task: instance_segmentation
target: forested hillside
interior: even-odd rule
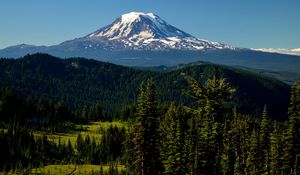
[[[90,167],[88,171],[84,170],[83,174],[141,174],[146,175],[167,174],[171,175],[186,174],[294,174],[299,171],[299,103],[300,84],[295,84],[292,88],[278,80],[261,76],[247,71],[225,66],[203,63],[178,68],[172,71],[159,72],[136,69],[82,58],[61,59],[45,54],[34,54],[18,59],[0,59],[0,172],[22,174],[56,174],[58,170],[62,175],[78,172],[85,167]],[[60,169],[67,166],[64,170]]]
[[[192,78],[186,77],[188,86],[185,90],[186,97],[195,100],[195,104],[190,106],[178,105],[173,101],[167,106],[166,110],[162,110],[157,99],[157,88],[152,79],[142,82],[139,88],[137,103],[134,107],[135,111],[128,116],[129,122],[120,126],[99,127],[95,130],[101,134],[100,138],[93,137],[79,133],[73,142],[70,137],[67,142],[60,140],[65,134],[85,129],[74,124],[88,121],[103,120],[101,111],[97,110],[79,113],[66,109],[63,104],[56,104],[46,101],[41,101],[37,104],[31,101],[24,101],[10,90],[6,88],[0,88],[0,153],[1,157],[0,165],[2,173],[30,174],[37,172],[41,174],[53,174],[54,170],[47,169],[54,166],[60,168],[59,172],[63,173],[61,167],[75,165],[75,169],[68,168],[64,174],[76,172],[81,165],[99,167],[83,174],[137,174],[146,175],[167,174],[171,175],[186,174],[286,174],[294,175],[299,173],[300,167],[298,162],[300,155],[299,149],[300,103],[300,81],[293,86],[288,111],[288,119],[283,121],[270,119],[268,106],[264,107],[261,115],[242,115],[233,105],[231,97],[238,91],[225,80],[213,78],[202,83]],[[50,138],[51,133],[61,132],[60,136],[56,142]],[[47,171],[40,170],[44,167]],[[122,116],[128,113],[121,113]]]
[[[42,98],[56,102],[63,102],[69,108],[89,107],[98,103],[104,111],[111,114],[115,113],[116,109],[120,110],[125,107],[136,102],[139,84],[146,79],[152,77],[158,88],[158,99],[160,99],[160,103],[167,103],[174,100],[177,104],[193,104],[191,99],[186,98],[182,94],[182,89],[187,88],[186,77],[192,77],[201,82],[205,82],[209,77],[226,78],[229,83],[237,89],[237,93],[233,96],[234,105],[243,113],[254,114],[260,113],[262,108],[266,104],[270,110],[270,115],[278,118],[282,118],[286,117],[290,88],[288,85],[274,79],[265,77],[246,71],[220,65],[204,64],[190,66],[168,72],[159,72],[145,71],[82,58],[61,59],[45,54],[32,54],[19,59],[0,59],[0,82],[2,86],[10,88],[24,98],[31,97],[35,102]]]

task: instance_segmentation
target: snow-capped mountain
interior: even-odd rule
[[[169,24],[158,16],[152,13],[131,12],[122,15],[113,22],[113,23],[83,37],[77,38],[63,42],[57,45],[49,46],[36,46],[23,44],[9,47],[0,50],[0,56],[7,57],[15,57],[22,56],[29,53],[44,52],[60,56],[79,56],[90,57],[100,59],[107,59],[111,58],[110,54],[114,54],[120,51],[168,51],[172,50],[183,51],[194,51],[217,50],[227,49],[232,50],[237,49],[229,45],[228,45],[197,38]],[[107,54],[108,50],[116,52]]]
[[[133,66],[157,66],[161,65],[172,66],[200,61],[205,61],[220,64],[239,66],[276,71],[284,71],[288,70],[294,72],[299,72],[300,62],[299,56],[270,53],[249,49],[236,48],[228,45],[197,38],[169,24],[158,16],[152,13],[131,12],[122,15],[111,24],[82,37],[60,43],[61,44],[50,46],[36,46],[23,44],[9,47],[0,50],[0,57],[17,58],[32,53],[40,52],[49,54],[60,57],[86,57],[117,64]]]
[[[153,50],[176,49],[194,50],[211,49],[222,49],[226,48],[228,49],[233,48],[231,46],[201,39],[199,39],[171,25],[166,22],[158,16],[152,13],[131,12],[121,16],[111,24],[96,31],[90,34],[83,38],[83,40],[88,41],[94,41],[95,44],[90,45],[87,47],[98,47],[97,42],[106,41],[115,41],[119,43],[114,47],[118,46],[119,49],[142,49]]]

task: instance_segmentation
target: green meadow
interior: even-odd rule
[[[99,174],[101,167],[98,165],[90,165],[86,164],[82,165],[77,165],[71,164],[73,165],[48,165],[40,168],[34,169],[31,170],[31,173],[34,174],[42,174],[61,175],[70,174],[70,173],[78,175],[98,174]],[[103,172],[107,172],[109,170],[109,166],[108,165],[104,165],[102,166]],[[118,169],[119,171],[124,170],[124,166],[120,165],[119,164]]]
[[[99,142],[104,131],[105,132],[110,126],[115,127],[115,126],[120,128],[123,127],[127,128],[127,124],[124,122],[118,121],[114,121],[112,122],[92,122],[88,124],[84,125],[76,125],[75,129],[69,133],[54,133],[48,132],[34,131],[34,136],[37,137],[43,137],[43,134],[47,136],[49,140],[53,141],[58,144],[60,140],[61,145],[62,144],[67,144],[69,140],[73,144],[71,145],[76,145],[76,140],[79,133],[81,134],[84,139],[87,135],[88,136],[92,139],[94,138],[96,142]]]
[[[77,135],[80,133],[82,136],[84,138],[88,136],[92,139],[95,139],[96,142],[99,143],[103,133],[111,127],[119,127],[117,128],[127,127],[127,123],[119,121],[114,121],[112,122],[91,122],[88,124],[80,125],[76,125],[74,130],[68,133],[56,133],[37,131],[33,131],[35,138],[42,137],[46,135],[49,140],[59,144],[59,142],[62,144],[67,144],[70,139],[72,144],[76,149],[76,145]],[[8,172],[6,173],[0,172],[0,175],[4,174],[8,175],[23,174],[38,174],[57,175],[74,174],[78,175],[91,174],[100,174],[101,165],[81,164],[83,165],[69,164],[65,165],[61,164],[55,165],[49,165],[29,170],[31,172]],[[109,168],[109,165],[102,165],[103,172],[108,172]],[[125,168],[122,164],[117,166],[118,171],[124,170]],[[0,129],[0,131],[5,131],[6,133],[7,129]]]
[[[80,165],[71,164],[67,165],[49,165],[34,169],[33,169],[28,172],[15,172],[1,173],[0,171],[0,175],[9,175],[26,174],[30,174],[51,175],[64,175],[69,174],[84,175],[95,174],[99,174],[101,170],[101,166],[99,165],[94,165],[86,164]],[[102,169],[104,173],[109,171],[109,165],[104,165],[103,164]],[[126,170],[124,169],[126,168],[122,165],[118,165],[117,167],[118,171]]]

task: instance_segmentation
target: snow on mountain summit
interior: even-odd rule
[[[156,15],[152,13],[131,12],[121,16],[121,17],[116,20],[113,24],[99,30],[89,35],[91,37],[107,37],[111,39],[116,39],[133,37],[135,35],[139,35],[147,38],[151,37],[155,38],[162,37],[174,37],[178,36],[183,37],[191,37],[190,35],[174,27],[167,24],[166,22]]]
[[[113,48],[120,47],[124,49],[139,49],[154,50],[173,49],[196,50],[200,50],[210,48],[220,49],[225,48],[232,48],[231,46],[205,40],[197,38],[169,24],[162,19],[158,16],[152,13],[134,12],[123,14],[123,15],[116,20],[111,24],[96,31],[90,34],[86,38],[86,40],[97,41],[111,41],[112,44],[115,40],[117,46],[112,46]]]
[[[152,13],[146,13],[148,14],[141,12],[129,12],[131,13],[123,14],[121,17],[121,18],[122,23],[131,23],[137,20],[141,20],[140,19],[141,16],[151,18],[154,20],[158,17],[156,16]]]

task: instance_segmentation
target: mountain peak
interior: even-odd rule
[[[135,12],[131,12],[122,15],[111,24],[96,31],[86,36],[85,39],[95,42],[96,41],[106,41],[115,42],[115,46],[121,47],[122,49],[155,50],[175,49],[192,50],[199,50],[212,48],[214,49],[233,48],[230,46],[197,38],[169,24],[157,15],[153,13]]]
[[[115,20],[113,24],[107,26],[89,35],[90,38],[101,37],[105,37],[110,40],[119,39],[134,39],[142,37],[143,38],[151,38],[174,37],[192,37],[192,36],[168,24],[158,16],[152,13],[134,12],[123,14],[123,15],[116,20]]]
[[[141,20],[140,19],[141,16],[151,18],[154,20],[158,17],[155,14],[151,13],[135,12],[131,12],[129,13],[123,14],[121,17],[122,23],[131,23],[137,20]]]

